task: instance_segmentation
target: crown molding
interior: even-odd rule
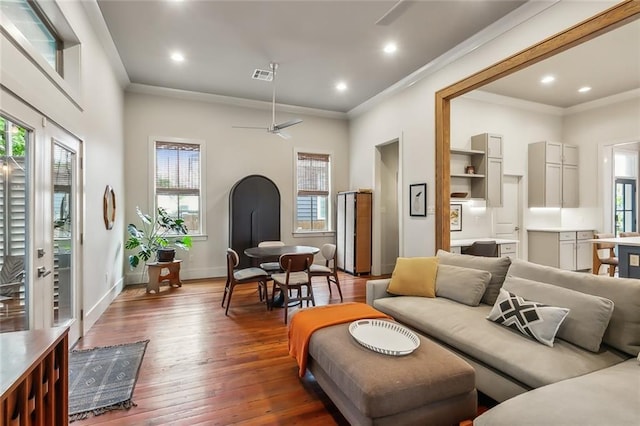
[[[548,1],[530,1],[477,33],[473,36],[438,57],[411,74],[347,112],[349,118],[354,118],[370,110],[388,98],[415,84],[426,77],[435,73],[446,66],[470,53],[523,23],[562,0],[550,0]]]
[[[511,97],[496,94],[480,90],[476,90],[460,96],[461,98],[480,101],[504,106],[516,108],[533,112],[561,116],[566,115],[566,108],[558,107]]]
[[[565,109],[565,115],[570,115],[579,113],[598,108],[600,108],[629,100],[638,99],[640,98],[640,88],[629,91],[583,103]]]
[[[222,104],[246,108],[265,110],[271,110],[272,106],[271,102],[253,100],[205,93],[147,85],[132,83],[126,87],[125,92],[161,96],[178,99],[196,101],[217,104]],[[301,114],[319,117],[344,120],[348,119],[347,113],[276,103],[279,112],[285,112],[295,114]]]
[[[102,46],[108,59],[111,64],[117,79],[123,90],[130,82],[129,77],[105,22],[96,0],[85,0],[80,2],[95,33],[98,40]]]

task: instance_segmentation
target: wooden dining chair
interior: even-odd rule
[[[239,263],[239,258],[236,252],[229,247],[226,254],[227,260],[227,279],[225,285],[221,306],[225,308],[225,300],[226,304],[225,315],[228,315],[231,299],[235,286],[239,284],[252,283],[258,283],[262,301],[262,293],[267,303],[267,309],[269,309],[269,301],[267,293],[267,283],[269,276],[265,271],[260,268],[253,267],[240,269],[235,269]]]
[[[618,265],[618,259],[615,255],[615,243],[593,243],[593,260],[592,273],[599,276],[600,267],[603,265],[608,265],[608,270],[609,276],[614,277],[616,268]],[[593,235],[595,239],[613,238],[616,236],[611,233],[597,233]],[[603,257],[600,255],[601,251],[607,250],[607,254]]]
[[[488,257],[498,257],[498,247],[496,241],[474,241],[472,245],[467,248],[462,250],[462,254],[466,254],[470,255]]]
[[[620,232],[619,236],[623,238],[630,237],[638,237],[640,236],[640,232],[632,231],[628,231],[626,232]]]
[[[324,244],[321,248],[320,252],[325,261],[325,265],[313,264],[310,267],[311,277],[325,277],[329,288],[330,298],[332,294],[331,283],[334,283],[337,287],[340,296],[340,300],[342,303],[343,298],[337,272],[336,259],[336,244]]]
[[[310,267],[313,263],[313,254],[305,253],[297,254],[284,254],[279,258],[280,265],[284,272],[270,275],[273,280],[272,299],[271,306],[274,304],[276,288],[279,288],[284,298],[284,321],[287,325],[288,317],[288,309],[291,302],[297,302],[294,306],[298,305],[302,307],[303,301],[306,301],[308,307],[310,301],[314,307],[315,303],[311,281]],[[292,297],[289,290],[297,290],[296,296]],[[306,288],[306,296],[304,293],[303,288]]]
[[[269,261],[260,263],[260,268],[264,270],[269,274],[282,271],[281,270],[278,258],[273,260],[274,261]],[[281,241],[263,241],[258,244],[258,247],[280,247],[285,246],[285,243]]]

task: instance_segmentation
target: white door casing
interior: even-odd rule
[[[502,207],[493,209],[494,229],[494,234],[496,238],[510,239],[519,240],[517,253],[517,257],[521,258],[521,248],[523,243],[521,226],[522,220],[522,204],[521,185],[522,177],[514,175],[503,175],[503,203]]]

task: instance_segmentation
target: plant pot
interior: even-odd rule
[[[163,248],[157,250],[157,261],[160,262],[171,262],[174,260],[175,256],[175,249],[171,248]]]

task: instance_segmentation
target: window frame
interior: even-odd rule
[[[292,233],[294,237],[302,237],[311,235],[316,236],[331,236],[335,234],[333,208],[334,185],[333,178],[334,174],[333,167],[333,151],[314,149],[298,148],[294,148],[293,153],[293,215],[292,220],[293,226]],[[327,155],[329,159],[329,165],[328,170],[329,174],[328,183],[329,192],[327,196],[327,217],[324,219],[328,222],[325,230],[299,230],[298,227],[298,174],[298,155],[301,153],[323,155]]]
[[[77,107],[81,108],[81,98],[79,94],[81,89],[80,68],[81,42],[74,32],[59,5],[54,1],[47,1],[27,0],[44,25],[52,34],[56,40],[57,49],[56,58],[56,67],[52,66],[41,53],[0,8],[0,26],[7,37],[20,52],[59,90]]]
[[[199,198],[199,216],[200,230],[189,230],[188,236],[197,237],[206,237],[206,216],[205,212],[206,200],[206,143],[204,139],[199,139],[172,137],[151,136],[149,139],[149,153],[148,158],[149,168],[149,174],[148,178],[150,191],[149,192],[149,201],[150,211],[156,211],[157,206],[156,201],[157,196],[156,189],[156,142],[163,142],[179,144],[183,144],[198,145],[200,154],[200,168],[199,172],[200,184],[199,189],[200,193]]]

